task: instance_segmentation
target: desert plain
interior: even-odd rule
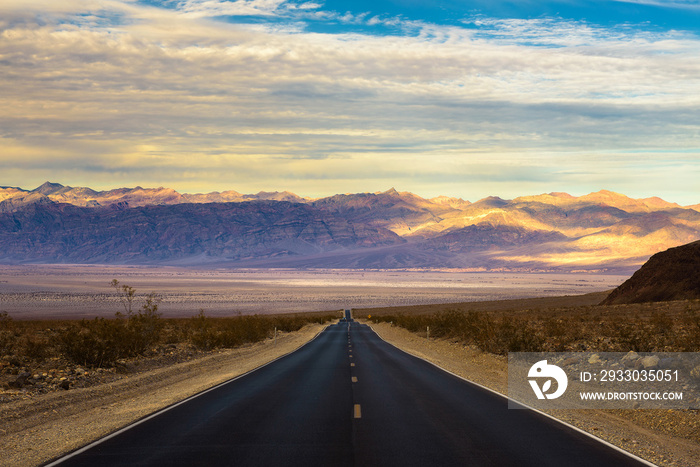
[[[110,282],[115,279],[134,288],[138,297],[154,292],[162,299],[158,310],[166,317],[189,317],[203,309],[208,316],[230,316],[240,314],[272,314],[313,311],[482,301],[585,294],[613,289],[627,279],[625,275],[582,273],[516,273],[439,270],[350,270],[332,269],[302,270],[280,269],[222,269],[212,270],[175,267],[75,265],[23,265],[19,266],[0,266],[0,311],[5,311],[14,319],[76,319],[113,316],[122,306]]]

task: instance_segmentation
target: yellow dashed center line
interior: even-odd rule
[[[350,366],[353,367],[355,366],[355,363],[350,363]]]
[[[361,409],[360,404],[355,404],[354,407],[354,418],[357,419],[361,418]]]
[[[358,378],[354,376],[352,378],[351,376],[351,380],[354,384],[355,383],[359,380],[356,379]]]

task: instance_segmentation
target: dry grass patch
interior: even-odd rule
[[[530,351],[562,352],[567,351],[663,351],[692,352],[700,350],[700,300],[692,300],[625,305],[598,305],[604,294],[590,294],[579,297],[564,297],[557,299],[523,300],[358,310],[356,316],[371,316],[371,322],[388,322],[423,335],[444,338],[475,346],[485,352],[504,355],[509,352]]]

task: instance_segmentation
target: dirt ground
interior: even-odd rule
[[[0,466],[35,466],[82,446],[145,416],[222,382],[247,372],[296,349],[311,339],[325,327],[317,324],[307,326],[297,332],[278,335],[276,344],[272,339],[232,350],[211,353],[205,356],[155,369],[145,364],[145,371],[135,371],[124,374],[104,374],[104,383],[88,387],[40,394],[17,394],[8,402],[0,404]]]
[[[696,411],[668,410],[561,410],[549,412],[554,416],[660,466],[691,467],[700,465],[700,418]],[[446,340],[431,340],[387,323],[377,323],[370,325],[384,340],[409,353],[429,361],[451,372],[503,394],[507,394],[507,357],[484,353],[474,348]]]

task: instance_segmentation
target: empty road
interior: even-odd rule
[[[384,342],[367,326],[351,321],[332,325],[299,350],[246,375],[219,386],[55,463],[62,466],[359,466],[639,466],[644,464],[608,446],[533,411],[508,409],[506,399],[478,387],[407,354]]]

